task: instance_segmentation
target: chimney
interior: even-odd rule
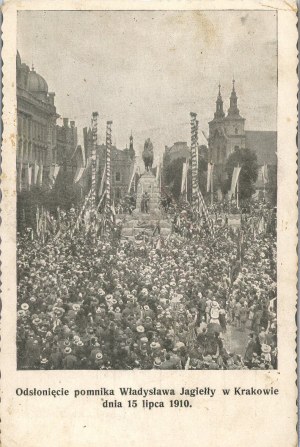
[[[63,118],[63,123],[64,127],[68,127],[69,123],[69,119],[67,118]]]

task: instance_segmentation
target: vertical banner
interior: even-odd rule
[[[208,163],[207,172],[207,192],[209,192],[211,187],[211,183],[212,167],[212,163]]]
[[[181,193],[185,193],[187,192],[186,189],[187,171],[187,162],[185,162],[183,163],[182,174],[181,191]]]
[[[241,169],[241,167],[237,166],[239,167],[235,167],[232,176],[231,188],[230,193],[230,199],[233,195],[234,196],[238,180]]]
[[[112,136],[112,132],[111,128],[112,124],[112,121],[107,121],[106,136],[106,212],[107,216],[109,216],[111,212],[111,207],[110,209],[111,201],[111,154]]]
[[[39,166],[35,160],[34,167],[34,182],[32,182],[36,185],[38,180]]]
[[[91,155],[92,169],[91,190],[91,196],[92,208],[95,209],[96,193],[96,161],[97,139],[97,126],[98,112],[93,112],[92,117],[92,151]]]
[[[133,168],[133,172],[131,177],[128,189],[128,193],[130,193],[132,185],[133,182],[135,177],[136,171],[136,163],[135,163]]]
[[[197,195],[198,187],[198,176],[197,153],[197,119],[196,121],[197,114],[192,112],[190,113],[191,121],[191,150],[192,172],[192,203],[194,206],[197,205],[198,201],[198,193]]]

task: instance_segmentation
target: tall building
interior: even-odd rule
[[[24,62],[23,64],[19,53],[17,53],[16,64],[17,80],[17,191],[30,188],[30,186],[34,184],[41,187],[49,182],[50,172],[50,166],[57,163],[56,140],[56,119],[58,118],[54,101],[55,94],[48,91],[48,85],[44,78],[33,69],[35,68],[30,69]]]
[[[213,119],[209,123],[209,149],[208,158],[214,165],[214,175],[218,186],[226,179],[227,175],[225,169],[226,160],[235,149],[246,148],[256,151],[259,168],[267,163],[271,171],[276,174],[277,157],[276,159],[277,143],[277,131],[259,131],[245,130],[245,119],[240,114],[238,107],[238,99],[235,88],[235,83],[234,79],[230,99],[230,106],[226,116],[223,107],[223,100],[221,94],[221,87],[219,84],[219,90],[216,102],[216,108]]]
[[[221,94],[221,87],[219,84],[219,90],[216,102],[216,109],[213,120],[209,122],[209,152],[208,156],[210,161],[215,165],[214,169],[215,175],[219,181],[224,180],[225,176],[224,167],[228,156],[233,152],[235,148],[246,148],[245,119],[240,114],[237,104],[237,97],[235,89],[235,82],[233,79],[233,85],[230,100],[230,105],[226,117],[223,108],[223,100]]]

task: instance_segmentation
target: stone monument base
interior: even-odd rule
[[[132,215],[127,217],[122,229],[122,237],[124,238],[133,240],[141,234],[144,234],[151,237],[153,236],[157,237],[159,236],[166,237],[171,233],[172,226],[167,217],[160,209],[160,190],[159,183],[155,176],[150,171],[146,172],[140,177],[137,188],[137,193],[136,208],[133,212]],[[147,192],[149,196],[149,213],[142,212],[142,200],[144,192]],[[158,224],[160,228],[160,234],[157,228]]]

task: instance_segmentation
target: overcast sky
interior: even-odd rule
[[[213,118],[219,80],[226,112],[228,108],[232,77],[234,73],[240,113],[246,120],[246,130],[276,130],[277,74],[276,12],[191,12],[146,11],[142,12],[63,11],[23,11],[18,13],[18,47],[23,63],[34,64],[35,70],[45,78],[50,90],[56,93],[55,102],[58,114],[76,121],[80,141],[82,141],[82,128],[90,124],[91,111],[99,111],[99,141],[104,142],[106,120],[113,119],[113,141],[120,149],[125,147],[132,129],[135,147],[140,151],[147,136],[153,140],[155,153],[162,153],[165,145],[171,145],[176,141],[190,141],[189,111],[197,112],[201,130],[208,132],[208,121]]]

